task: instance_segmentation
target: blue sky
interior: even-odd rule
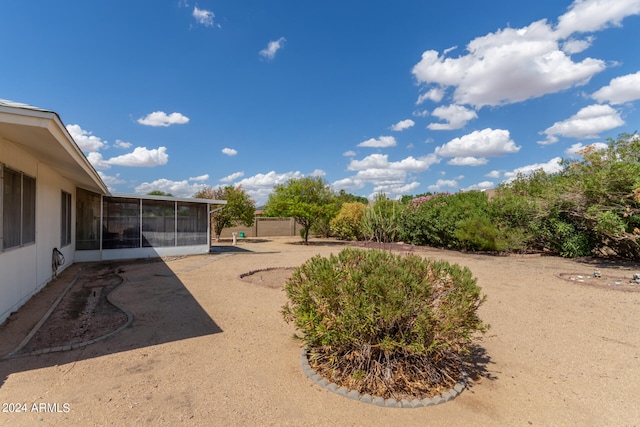
[[[249,0],[244,1],[66,0],[62,2],[7,0],[0,5],[0,97],[56,111],[113,193],[146,193],[156,189],[180,196],[191,196],[203,186],[242,185],[259,204],[265,201],[274,185],[293,177],[320,175],[336,189],[370,197],[380,191],[394,198],[404,194],[489,188],[533,169],[558,170],[557,159],[574,156],[578,148],[640,129],[640,57],[637,45],[640,34],[640,0],[596,0],[517,2],[506,0],[428,2]]]

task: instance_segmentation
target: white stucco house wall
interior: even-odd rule
[[[52,266],[55,247],[64,257],[65,262],[57,269],[58,273],[75,262],[208,253],[210,249],[210,211],[227,202],[214,200],[112,194],[70,135],[56,112],[1,99],[0,100],[0,323],[54,278],[56,272]]]

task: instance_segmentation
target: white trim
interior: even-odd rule
[[[181,256],[207,254],[210,252],[210,245],[205,245],[184,246],[164,247],[159,247],[155,248],[151,247],[114,249],[96,250],[84,250],[75,252],[75,262],[90,262],[112,260],[139,259],[147,259],[170,256]]]

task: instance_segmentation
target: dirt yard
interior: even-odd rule
[[[280,310],[286,299],[280,283],[294,267],[314,255],[337,253],[344,243],[317,240],[307,247],[288,237],[259,242],[241,241],[237,248],[222,247],[215,254],[136,262],[73,265],[0,327],[0,357],[15,351],[16,358],[0,359],[0,426],[138,426],[206,426],[253,425],[296,426],[555,425],[640,426],[640,285],[629,283],[634,273],[640,273],[640,265],[534,256],[498,257],[401,246],[402,250],[468,266],[489,298],[479,314],[492,327],[479,343],[478,362],[483,376],[450,402],[430,407],[411,409],[383,408],[347,399],[319,387],[305,376],[299,364],[299,343],[292,339],[293,327],[282,320]],[[112,337],[69,351],[51,351],[93,340],[127,324],[126,313],[109,307],[107,296],[134,318],[130,324]],[[70,283],[68,293],[28,343],[25,338]],[[593,270],[600,270],[601,279],[593,279]]]

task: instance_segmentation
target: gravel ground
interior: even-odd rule
[[[216,426],[243,425],[309,426],[514,425],[640,425],[640,293],[573,283],[558,276],[564,273],[589,275],[597,267],[604,276],[629,277],[640,270],[638,265],[576,261],[541,256],[501,257],[414,248],[415,253],[468,266],[489,298],[479,314],[492,327],[481,341],[477,357],[484,376],[451,402],[431,407],[411,409],[382,408],[346,399],[319,387],[306,377],[299,364],[299,344],[291,338],[294,328],[283,321],[279,312],[286,299],[280,287],[265,282],[276,273],[241,280],[242,273],[269,268],[296,266],[317,253],[325,255],[341,250],[342,242],[316,241],[306,247],[289,239],[279,238],[255,243],[241,241],[237,248],[244,251],[224,250],[219,254],[166,259],[162,262],[123,263],[119,268],[125,281],[110,297],[133,314],[133,323],[114,337],[81,349],[0,360],[0,426],[89,426],[93,425]],[[73,265],[0,327],[0,356],[13,350],[25,337],[83,265]]]

